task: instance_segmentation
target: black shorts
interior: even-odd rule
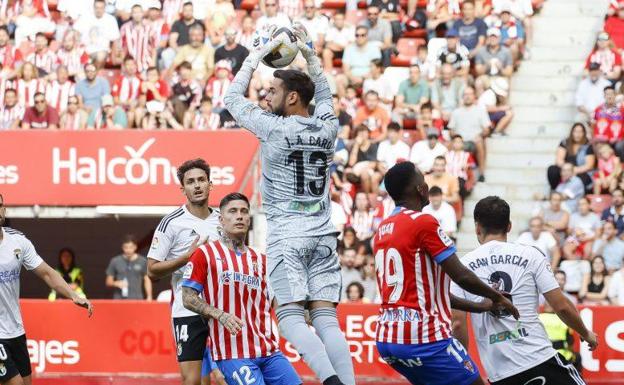
[[[0,384],[11,379],[19,374],[22,377],[26,377],[31,375],[31,365],[27,345],[27,340],[25,335],[24,335],[10,339],[0,339]]]
[[[541,364],[523,372],[496,382],[491,382],[492,385],[584,385],[586,384],[576,369],[571,364],[567,364],[565,359],[557,353],[557,355]]]
[[[175,338],[177,359],[178,362],[193,361],[202,361],[206,347],[208,335],[207,323],[200,315],[184,317],[173,318],[174,338]]]

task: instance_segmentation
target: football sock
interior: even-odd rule
[[[355,385],[355,378],[353,365],[349,347],[345,337],[343,333],[340,329],[335,308],[325,307],[310,310],[310,317],[317,334],[323,342],[330,360],[341,382],[347,385]]]

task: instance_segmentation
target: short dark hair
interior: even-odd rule
[[[451,140],[459,139],[463,140],[463,137],[459,134],[455,134],[451,136]]]
[[[243,194],[238,192],[234,192],[228,194],[221,199],[219,206],[220,210],[223,210],[225,206],[229,203],[233,201],[240,200],[246,202],[247,206],[250,207],[250,203],[248,198]]]
[[[434,186],[430,188],[429,192],[429,196],[439,196],[443,195],[443,192],[440,187],[436,186]]]
[[[400,124],[397,122],[393,121],[388,124],[387,129],[389,131],[397,131],[397,132],[401,130],[402,128]]]
[[[497,196],[489,196],[482,199],[476,204],[473,215],[475,223],[481,225],[487,234],[506,234],[510,221],[510,207],[506,201]]]
[[[123,60],[124,65],[127,63],[125,62],[131,61],[135,61],[136,63],[136,59],[132,56],[130,55],[126,55]]]
[[[434,161],[437,160],[443,160],[446,164],[446,160],[447,161],[445,156],[439,155],[440,156],[436,156],[434,159]]]
[[[94,4],[97,3],[102,3],[106,4],[106,1],[104,0],[95,0],[94,3]]]
[[[383,70],[383,63],[381,59],[373,59],[372,61],[371,59],[371,64],[378,68],[382,68]]]
[[[431,102],[429,100],[421,105],[421,112],[422,110],[422,109],[433,110],[433,106]]]
[[[35,34],[35,38],[40,37],[42,37],[46,39],[47,42],[48,40],[48,39],[46,35],[42,32],[39,32]]]
[[[565,271],[557,269],[557,271],[556,269],[553,275],[561,274],[562,275],[567,278],[567,275]]]
[[[136,236],[133,234],[127,234],[122,237],[122,245],[128,243],[133,243],[136,245],[138,245],[138,241]]]
[[[179,181],[182,186],[184,185],[184,176],[186,172],[190,170],[195,168],[203,170],[207,175],[207,176],[210,181],[210,166],[205,160],[200,158],[195,158],[197,159],[188,160],[178,167],[177,176]]]
[[[158,67],[154,66],[151,66],[147,68],[146,72],[155,71],[159,73],[160,75],[160,69],[159,71]]]
[[[178,69],[185,69],[192,70],[192,66],[190,62],[186,61],[183,61],[178,65]]]
[[[285,88],[289,91],[297,93],[304,107],[308,107],[314,96],[315,90],[315,85],[308,75],[300,71],[294,70],[276,70],[273,74],[275,78],[282,80]]]
[[[370,90],[366,92],[364,96],[365,98],[369,96],[369,95],[373,95],[377,97],[378,99],[379,97],[379,93],[377,91],[373,90]]]
[[[17,93],[17,91],[13,88],[7,88],[5,91],[5,95],[10,92]]]
[[[39,96],[43,96],[45,100],[45,94],[42,92],[39,91],[37,92],[33,95],[33,99]]]
[[[365,293],[363,285],[360,282],[354,281],[347,285],[346,290],[347,294],[350,291],[351,287],[355,287],[354,286],[358,289],[359,295],[359,299],[361,299],[364,297],[364,293]]]
[[[415,182],[419,184],[424,183],[424,178],[422,174],[412,162],[403,162],[398,163],[388,170],[384,178],[384,183],[386,190],[393,200],[398,203],[403,202],[405,198],[405,193],[408,186],[410,186],[411,182]]]
[[[0,25],[0,30],[2,30],[6,32],[7,34],[11,34],[9,32],[8,26],[4,25]]]
[[[358,133],[366,131],[367,132],[371,131],[367,128],[369,127],[364,124],[359,124],[361,125],[356,126],[354,131],[356,136],[357,136]]]
[[[603,91],[611,90],[615,91],[615,86],[613,85],[609,85],[605,87],[604,87]]]
[[[187,6],[191,5],[189,6],[193,6],[193,5],[192,1],[186,1],[183,3],[183,7]]]

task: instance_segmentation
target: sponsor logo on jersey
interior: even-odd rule
[[[453,242],[445,233],[440,226],[439,228],[438,226],[437,232],[440,239],[445,246],[450,246],[454,243]]]
[[[525,337],[528,337],[529,335],[525,328],[520,328],[513,331],[504,331],[499,333],[491,334],[489,337],[489,343],[494,344],[509,341],[519,340]]]
[[[193,262],[188,262],[185,267],[183,275],[184,280],[185,279],[190,279],[193,271],[194,265],[193,267]]]
[[[19,268],[12,270],[0,271],[0,283],[6,283],[11,282],[17,280],[19,280],[20,274],[20,268]]]
[[[260,289],[261,281],[259,277],[237,272],[227,271],[223,271],[220,276],[219,281],[221,284],[228,285],[233,282],[238,282],[249,286],[254,289]]]
[[[152,242],[151,249],[157,249],[159,244],[159,240],[158,237],[154,237]]]
[[[394,309],[384,309],[382,314],[379,320],[381,322],[417,322],[421,320],[418,314],[414,309],[406,308],[396,308]]]

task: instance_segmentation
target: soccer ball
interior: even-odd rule
[[[276,29],[270,38],[266,34],[260,37],[260,43],[265,44],[272,38],[282,38],[286,42],[281,44],[274,50],[263,58],[262,62],[266,65],[272,68],[281,68],[287,66],[292,63],[299,51],[296,37],[291,29],[286,27],[282,27],[277,29]],[[287,38],[280,37],[280,35],[283,35]]]

